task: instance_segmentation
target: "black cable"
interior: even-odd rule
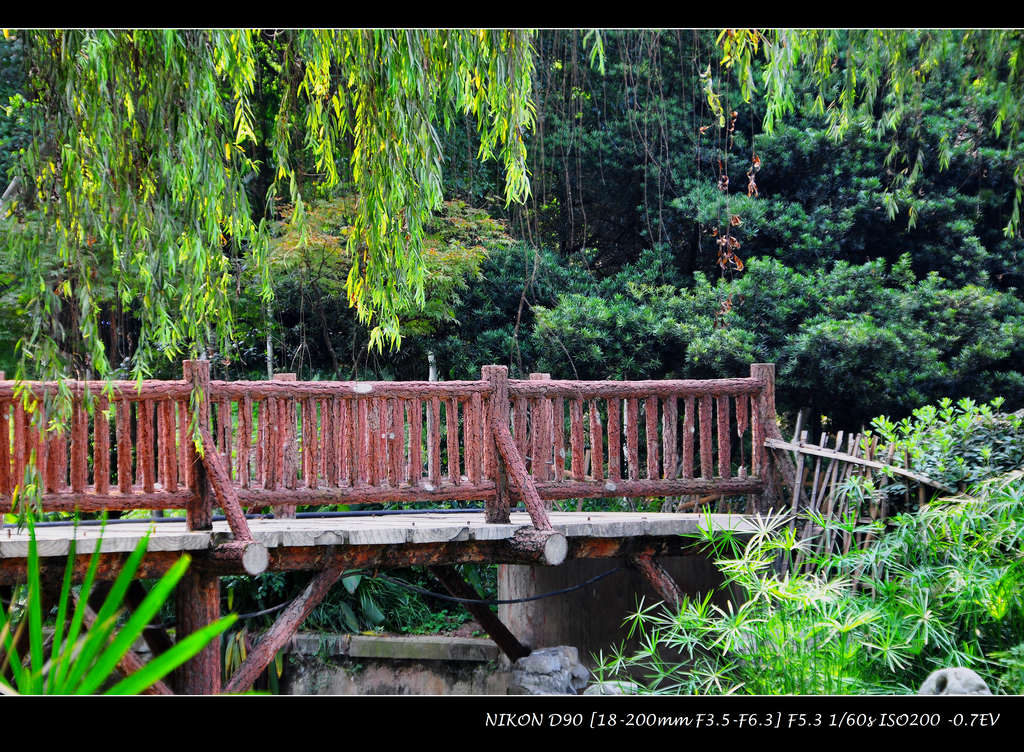
[[[380,579],[420,594],[448,601],[466,604],[495,605],[504,605],[528,602],[564,594],[580,589],[600,580],[625,568],[624,566],[618,566],[575,586],[538,595],[519,599],[497,599],[491,600],[462,598],[430,591],[419,587],[400,579],[378,574],[371,579]],[[237,620],[245,620],[269,614],[284,609],[294,601],[288,601],[272,607],[258,611],[238,615]],[[160,624],[150,625],[146,628],[164,628],[172,626],[176,623],[173,621]]]
[[[517,599],[497,599],[491,600],[462,598],[430,591],[411,584],[402,580],[377,574],[376,578],[384,580],[418,593],[443,600],[467,604],[494,605],[500,605],[521,603],[538,600],[568,593],[585,587],[625,568],[624,566],[619,566],[594,577],[578,585],[534,596]]]

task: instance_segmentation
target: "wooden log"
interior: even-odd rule
[[[374,428],[374,448],[375,470],[373,478],[375,485],[382,485],[388,480],[387,443],[387,401],[384,397],[375,399],[371,408],[371,423]]]
[[[370,399],[363,398],[355,400],[358,410],[358,422],[355,434],[358,438],[358,481],[361,486],[369,483],[371,478],[372,452],[372,430],[370,426]]]
[[[496,444],[512,486],[518,491],[536,528],[542,530],[548,530],[552,528],[543,504],[538,494],[534,480],[527,472],[522,457],[518,454],[518,450],[508,429],[504,424],[494,421],[492,427],[494,431]]]
[[[620,420],[621,400],[617,398],[611,398],[607,399],[608,415],[608,480],[616,482],[622,478],[621,467],[621,458],[622,440]]]
[[[709,478],[713,477],[712,458],[712,395],[704,395],[700,397],[699,410],[699,425],[700,467],[702,477]]]
[[[412,398],[405,403],[408,415],[409,433],[409,460],[408,481],[410,486],[415,487],[420,485],[423,475],[422,448],[422,404],[419,398]]]
[[[360,452],[361,442],[359,430],[359,412],[357,400],[351,399],[344,401],[343,409],[347,414],[345,429],[345,441],[348,448],[348,479],[350,487],[354,487],[359,483],[360,475]]]
[[[567,539],[563,534],[548,527],[544,528],[534,527],[522,527],[517,530],[512,537],[506,540],[507,547],[518,558],[535,562],[536,564],[548,566],[557,566],[563,563],[566,557],[568,549]]]
[[[35,464],[38,481],[44,488],[49,469],[48,464],[48,443],[46,437],[47,418],[44,405],[38,403],[30,424],[30,446],[35,458]]]
[[[177,401],[178,423],[178,451],[179,475],[182,486],[191,487],[191,473],[192,467],[189,460],[190,456],[190,450],[189,446],[192,442],[192,436],[190,430],[191,412],[187,401]],[[123,403],[116,408],[120,410],[121,406],[128,403]],[[120,460],[120,449],[118,453]]]
[[[11,429],[9,416],[11,403],[6,400],[0,400],[0,496],[10,496],[14,487],[11,481]]]
[[[528,437],[527,433],[528,404],[525,398],[514,399],[512,415],[513,429],[512,434],[516,443],[517,448],[521,456],[525,459],[528,454]]]
[[[336,463],[336,456],[334,450],[333,411],[330,401],[323,399],[315,401],[314,409],[319,412],[319,428],[317,453],[318,459],[318,473],[323,480],[323,484],[330,487],[337,485],[334,476],[334,467]]]
[[[302,421],[301,430],[301,448],[303,480],[303,485],[308,488],[317,488],[317,459],[316,446],[315,407],[311,398],[305,398],[301,404]]]
[[[508,492],[506,466],[500,461],[497,443],[497,427],[502,427],[507,433],[509,424],[509,411],[507,366],[488,365],[482,367],[482,377],[491,388],[491,393],[485,403],[486,416],[489,424],[484,427],[484,435],[489,458],[488,475],[495,485],[495,495],[493,500],[486,500],[485,518],[488,523],[508,523],[510,519],[511,498]]]
[[[141,482],[144,493],[152,493],[154,489],[155,478],[154,465],[154,445],[155,441],[153,424],[154,420],[153,402],[147,400],[140,403],[137,424],[137,442],[138,460],[141,467]],[[75,488],[73,482],[73,490],[80,490]],[[72,471],[74,476],[74,466]]]
[[[486,381],[454,381],[446,382],[412,381],[351,382],[323,381],[300,382],[293,379],[294,374],[276,374],[273,381],[239,381],[235,382],[213,381],[211,387],[219,400],[223,398],[237,400],[248,394],[254,399],[270,397],[292,400],[299,400],[311,397],[316,398],[338,397],[349,399],[360,397],[390,399],[406,399],[417,398],[425,401],[435,396],[440,399],[469,397],[472,393],[489,394],[492,389]],[[2,385],[0,385],[0,399],[4,394]],[[751,390],[756,389],[756,385],[751,385]]]
[[[226,469],[223,465],[220,453],[215,451],[215,446],[213,438],[205,427],[201,427],[200,431],[204,449],[203,458],[203,464],[215,498],[222,508],[234,538],[239,541],[252,541],[253,537],[250,531],[235,488],[227,474]]]
[[[716,408],[717,412],[718,466],[718,476],[723,478],[731,476],[731,446],[729,424],[729,396],[718,396]]]
[[[225,570],[241,572],[255,576],[266,571],[269,561],[269,556],[267,548],[264,544],[253,540],[239,539],[223,543],[208,551],[197,562],[197,566],[213,571],[221,571]]]
[[[252,444],[252,426],[253,404],[251,395],[245,395],[239,403],[239,425],[237,441],[237,462],[240,487],[249,488],[251,480],[251,465],[250,461]]]
[[[510,631],[487,605],[469,602],[462,604],[473,616],[502,651],[512,662],[530,654],[530,649],[520,643]],[[453,566],[429,567],[430,572],[453,597],[464,599],[481,599],[475,589],[464,580]]]
[[[101,396],[96,399],[94,410],[94,486],[97,494],[104,494],[109,490],[110,482],[110,451],[109,402],[105,397]],[[175,491],[176,487],[168,490]]]
[[[570,407],[571,475],[573,480],[581,482],[584,478],[584,433],[582,400],[570,400]]]
[[[845,462],[882,470],[903,476],[950,493],[955,493],[955,489],[914,471],[909,471],[901,467],[856,456],[848,452],[844,452],[839,449],[828,449],[808,444],[802,441],[797,443],[788,442],[778,439],[765,439],[765,445],[773,448],[794,450],[801,453],[839,460]]]
[[[175,405],[172,401],[166,400],[159,403],[163,419],[163,432],[161,438],[161,451],[164,458],[165,469],[161,481],[165,490],[172,493],[177,491],[178,483],[177,449],[176,440]],[[104,434],[107,434],[107,427],[104,420]],[[97,492],[101,492],[98,485]]]
[[[468,409],[465,424],[464,441],[466,449],[467,477],[471,486],[479,483],[481,479],[482,442],[480,438],[480,427],[482,404],[482,397],[478,394],[474,394],[467,404]]]
[[[94,490],[87,489],[81,492],[73,492],[69,488],[57,493],[45,493],[42,497],[42,504],[44,511],[60,511],[71,512],[77,509],[81,512],[97,512],[105,510],[157,509],[186,509],[194,500],[192,491],[188,489],[180,489],[173,493],[157,490],[150,494],[145,493],[140,489],[134,488],[123,494],[118,490],[109,490],[104,494],[97,494]]]
[[[404,450],[405,442],[404,405],[402,400],[390,399],[388,410],[389,419],[388,438],[389,472],[388,471],[389,484],[397,488],[403,480],[405,463]],[[458,451],[458,435],[456,426],[456,456]]]
[[[647,397],[644,402],[647,478],[652,479],[660,479],[659,437],[658,432],[658,397]]]
[[[455,398],[451,396],[446,403],[445,419],[447,436],[448,473],[450,481],[457,485],[461,482],[459,447],[459,419],[457,402]]]
[[[183,375],[185,380],[192,384],[192,396],[194,407],[192,423],[198,421],[198,425],[193,425],[188,442],[189,490],[193,493],[189,498],[186,517],[188,530],[207,530],[212,529],[213,504],[206,473],[191,437],[197,434],[199,427],[209,428],[210,408],[209,361],[183,361]],[[208,590],[210,586],[193,583],[201,598],[204,586]],[[199,668],[200,674],[200,685],[204,686],[201,680],[205,669]],[[219,651],[216,664],[219,672]],[[207,659],[198,659],[197,666]]]
[[[118,487],[123,495],[130,492],[132,484],[131,473],[131,402],[120,402],[115,409],[115,433],[118,445]]]
[[[663,398],[663,419],[662,432],[664,451],[664,464],[663,479],[674,479],[677,475],[677,429],[678,421],[677,416],[678,404],[676,395],[672,395]]]
[[[756,394],[764,387],[764,381],[761,377],[698,380],[595,381],[551,380],[542,383],[528,380],[509,380],[509,391],[512,398],[552,397],[559,396],[569,399],[606,399],[612,397],[623,399],[630,398],[664,397],[669,395],[686,396]]]
[[[530,434],[531,440],[529,469],[534,478],[539,480],[546,469],[543,447],[545,426],[543,420],[543,398],[531,399],[529,404],[530,418]]]
[[[670,609],[677,610],[682,606],[685,596],[673,577],[660,563],[649,554],[636,554],[628,557],[629,564],[639,572],[661,598]]]
[[[332,400],[334,445],[336,464],[335,485],[340,488],[345,482],[350,480],[349,469],[350,465],[348,453],[350,446],[347,436],[347,430],[349,417],[347,402],[335,396]]]
[[[430,465],[429,469],[431,486],[438,487],[441,481],[441,438],[440,399],[435,396],[430,399],[428,417],[428,436],[430,440],[429,455]]]
[[[564,427],[564,399],[557,396],[552,400],[553,420],[553,441],[554,479],[559,482],[565,478],[565,454]]]
[[[636,397],[629,397],[626,401],[627,408],[626,413],[626,437],[628,476],[630,480],[638,480],[640,476],[639,471],[638,438],[639,412],[638,401]]]
[[[62,429],[59,428],[50,433],[45,488],[48,492],[58,492],[67,487],[66,467],[68,462],[67,453],[67,443]],[[9,428],[0,422],[0,424],[4,429]],[[7,467],[9,472],[9,461]]]
[[[314,576],[301,594],[282,612],[273,625],[262,637],[224,688],[226,693],[238,693],[248,690],[277,654],[289,641],[310,612],[320,603],[347,568],[342,564],[336,564],[325,569]]]
[[[232,475],[232,440],[233,434],[231,400],[225,399],[220,401],[217,431],[218,441],[218,447],[223,456],[224,467],[230,479]]]
[[[219,576],[206,573],[199,567],[189,567],[176,587],[176,639],[180,641],[217,620],[220,616],[220,583]],[[213,640],[201,651],[174,672],[174,685],[177,693],[191,695],[208,695],[219,694],[221,689],[221,661],[219,640]]]
[[[598,404],[596,400],[591,400],[589,409],[591,450],[591,477],[595,480],[602,480],[604,477],[603,458],[603,429]]]

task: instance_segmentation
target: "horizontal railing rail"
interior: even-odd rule
[[[366,382],[298,381],[281,374],[272,381],[210,381],[207,361],[186,361],[182,380],[27,382],[0,381],[0,469],[0,498],[9,510],[26,482],[37,483],[44,511],[187,510],[190,527],[208,528],[214,507],[223,508],[244,538],[242,507],[270,508],[287,517],[297,505],[464,500],[485,500],[489,521],[507,520],[512,499],[524,500],[538,529],[550,528],[545,509],[553,499],[758,492],[763,489],[765,425],[774,419],[773,368],[755,363],[748,378],[640,381],[565,381],[534,373],[529,380],[509,380],[504,366],[485,366],[481,380],[442,382]],[[43,414],[58,392],[72,395],[70,424],[59,430]]]

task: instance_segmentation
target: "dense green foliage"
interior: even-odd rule
[[[968,478],[985,477],[963,494],[896,517],[884,532],[882,523],[818,519],[824,536],[832,531],[870,532],[880,537],[860,551],[809,557],[806,569],[793,575],[787,565],[805,545],[782,518],[765,520],[759,533],[746,541],[710,532],[702,540],[724,575],[735,604],[725,609],[712,604],[711,595],[687,599],[677,613],[641,605],[630,618],[630,635],[641,634],[641,649],[631,654],[620,648],[602,660],[601,678],[641,678],[646,691],[661,693],[852,694],[915,692],[929,672],[947,666],[967,666],[979,672],[994,691],[1024,694],[1020,671],[1021,635],[1024,628],[1024,593],[1021,551],[1024,522],[1024,474],[1019,470],[992,477],[992,473],[1021,464],[1021,419],[1013,415],[1002,432],[985,434],[995,419],[991,409],[965,404],[922,408],[895,432],[932,471],[948,464]],[[885,432],[893,427],[885,418],[876,420]]]

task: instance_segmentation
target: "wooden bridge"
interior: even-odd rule
[[[504,366],[485,366],[478,382],[301,382],[284,374],[268,382],[211,381],[208,361],[185,361],[182,380],[131,382],[0,383],[0,428],[12,440],[0,442],[0,500],[9,510],[28,484],[35,484],[45,512],[152,510],[155,515],[178,509],[178,518],[107,525],[101,547],[100,579],[113,580],[128,552],[149,527],[155,528],[139,577],[158,577],[186,550],[195,561],[178,588],[176,636],[179,640],[220,616],[220,576],[309,569],[315,573],[308,587],[281,615],[223,690],[245,691],[346,569],[426,565],[455,596],[468,591],[449,564],[471,562],[558,565],[567,558],[627,557],[667,600],[679,599],[678,587],[659,565],[656,557],[681,554],[687,543],[679,536],[705,524],[743,530],[749,525],[741,515],[646,514],[550,511],[552,500],[619,497],[665,497],[702,494],[747,495],[757,512],[771,495],[773,458],[764,440],[780,438],[775,417],[773,364],[753,364],[749,377],[717,380],[564,381],[533,373],[529,380],[510,380]],[[484,510],[355,516],[296,516],[296,507],[460,501],[484,501]],[[175,691],[197,695],[222,691],[220,653],[214,643],[177,673]],[[59,587],[71,525],[38,527],[44,581]],[[0,540],[0,586],[24,581],[27,539],[9,526]],[[471,609],[494,640],[513,658],[527,651],[486,608]],[[46,413],[58,392],[72,397],[68,432],[45,431]],[[79,526],[76,575],[84,574],[99,529]],[[513,502],[522,502],[526,512],[512,512]],[[271,509],[271,519],[251,517]]]

